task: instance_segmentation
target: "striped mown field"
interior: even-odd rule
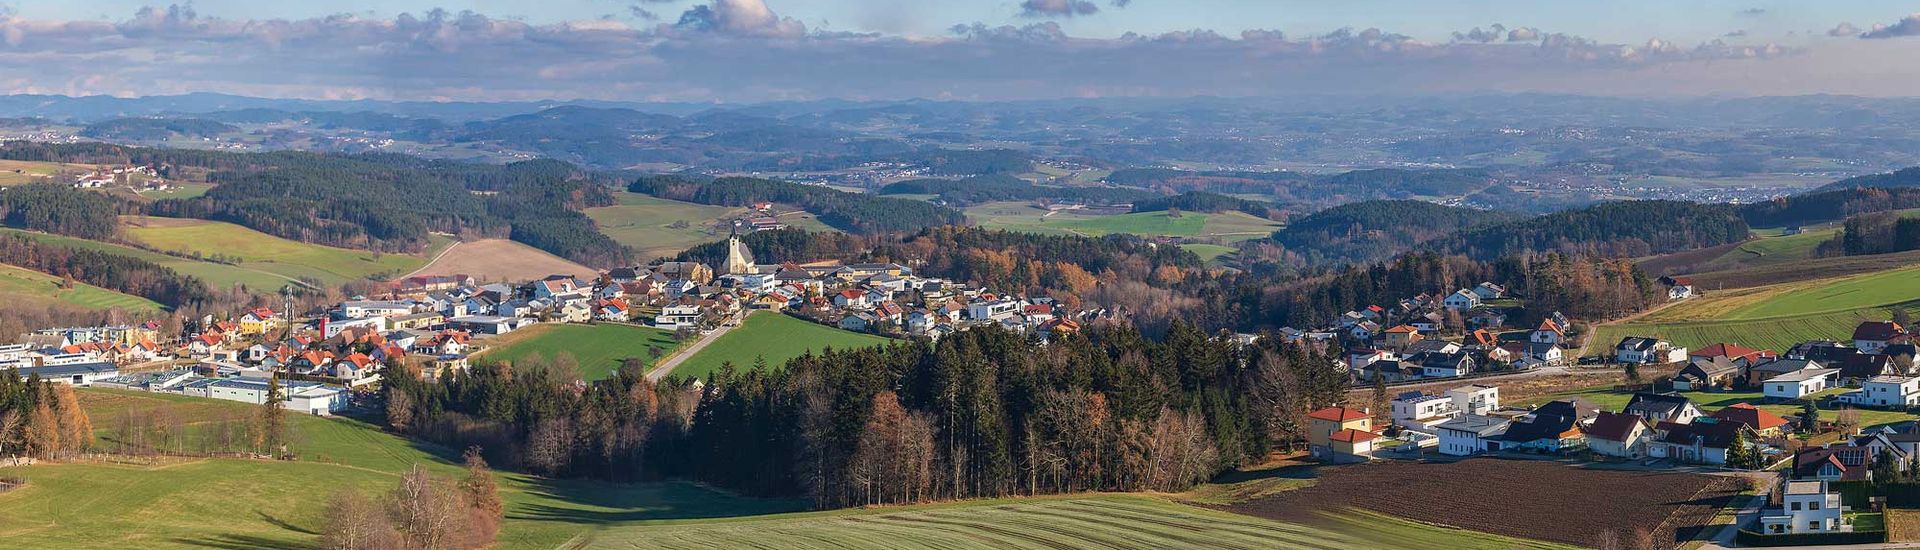
[[[1846,340],[1861,321],[1889,319],[1894,308],[1920,313],[1920,267],[1907,267],[1860,275],[1795,282],[1707,294],[1672,305],[1631,322],[1597,327],[1591,346],[1609,346],[1627,336],[1655,336],[1692,348],[1723,342],[1782,351],[1799,342],[1819,339]]]
[[[617,527],[589,532],[564,547],[587,549],[725,549],[739,548],[896,550],[1139,548],[1178,549],[1320,549],[1375,548],[1392,549],[1461,548],[1466,549],[1561,548],[1565,546],[1416,523],[1363,512],[1330,515],[1326,523],[1312,526],[1280,522],[1194,507],[1146,496],[1099,495],[1053,499],[1000,500],[917,507],[792,514],[750,519],[697,521],[655,525]]]

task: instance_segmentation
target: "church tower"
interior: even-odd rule
[[[751,253],[740,239],[739,234],[740,221],[736,220],[727,242],[727,259],[722,272],[724,274],[748,274],[757,271]]]

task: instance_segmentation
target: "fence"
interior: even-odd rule
[[[1864,544],[1886,543],[1888,539],[1888,532],[1884,530],[1837,533],[1764,534],[1742,528],[1736,533],[1736,541],[1743,545],[1761,547]]]

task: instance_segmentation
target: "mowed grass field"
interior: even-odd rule
[[[0,160],[0,187],[40,182],[48,182],[71,183],[71,179],[62,177],[68,175],[78,175],[97,169],[95,165],[32,161],[10,160]]]
[[[1262,237],[1279,228],[1281,224],[1239,212],[1207,213],[1184,212],[1174,217],[1163,211],[1098,215],[1081,210],[1061,210],[1052,212],[1025,202],[993,202],[968,207],[964,210],[974,222],[986,228],[1054,235],[1070,234],[1092,236],[1121,233],[1145,236],[1196,237],[1218,238],[1229,242]]]
[[[1609,346],[1627,336],[1657,336],[1691,348],[1724,342],[1783,351],[1797,342],[1818,339],[1847,340],[1860,321],[1889,319],[1894,308],[1920,313],[1920,267],[1906,267],[1861,275],[1794,282],[1720,292],[1711,292],[1663,308],[1631,322],[1597,327],[1592,346]]]
[[[628,526],[593,531],[573,542],[575,548],[608,549],[715,549],[754,548],[913,550],[1129,548],[1203,549],[1316,549],[1361,548],[1400,549],[1453,548],[1468,549],[1571,548],[1564,546],[1410,522],[1376,514],[1353,513],[1330,519],[1326,525],[1301,525],[1183,505],[1154,497],[1122,495],[1092,495],[1066,497],[972,501],[953,504],[778,515],[764,518],[695,521],[646,526]]]
[[[73,248],[97,250],[144,259],[172,269],[182,274],[197,277],[214,287],[223,289],[241,285],[257,291],[277,289],[293,281],[285,276],[242,266],[231,265],[171,256],[118,244],[87,240],[71,237],[24,231],[10,228],[0,228],[0,233],[24,236],[43,242]]]
[[[769,367],[778,368],[794,357],[828,348],[839,350],[884,345],[891,340],[875,335],[851,332],[771,312],[757,312],[749,315],[740,327],[731,330],[687,359],[672,371],[672,376],[702,378],[719,370],[723,364],[730,363],[740,370],[752,368],[756,360],[763,358]]]
[[[656,362],[651,353],[650,348],[659,348],[664,358],[679,347],[671,332],[654,328],[615,324],[541,324],[493,338],[487,351],[477,356],[478,360],[517,362],[537,356],[552,360],[564,352],[576,360],[585,380],[597,380],[611,377],[625,359],[633,358],[643,361],[650,367]]]
[[[408,272],[426,264],[427,259],[452,242],[449,238],[439,237],[424,255],[397,254],[347,249],[300,242],[273,236],[238,225],[210,220],[129,216],[122,220],[128,238],[156,249],[211,257],[216,254],[238,259],[241,266],[298,279],[307,278],[331,285],[377,276],[384,279]]]
[[[748,208],[704,205],[660,198],[638,193],[615,192],[618,205],[592,208],[585,210],[602,232],[621,244],[634,248],[642,259],[670,257],[693,246],[724,239],[731,228],[724,223],[750,214]],[[785,224],[812,232],[834,231],[808,212],[788,210],[777,217]]]
[[[161,304],[144,298],[77,282],[69,289],[61,288],[63,280],[55,276],[10,265],[0,264],[0,296],[23,296],[35,298],[49,298],[70,304],[96,309],[120,308],[130,312],[151,312],[163,309]]]
[[[373,495],[392,490],[402,473],[419,463],[446,477],[462,475],[455,451],[396,437],[360,421],[289,414],[299,461],[285,462],[228,459],[178,460],[154,465],[79,463],[0,468],[0,475],[25,477],[27,486],[0,495],[0,547],[58,550],[96,548],[311,548],[318,542],[325,500],[335,491],[351,487]],[[682,482],[627,484],[545,479],[497,471],[506,517],[497,548],[509,550],[548,550],[589,530],[615,525],[796,511],[802,509],[800,501],[744,498]],[[253,405],[175,395],[88,389],[79,394],[104,442],[114,417],[124,411],[145,413],[164,406],[191,423],[222,417],[241,418],[258,410]]]

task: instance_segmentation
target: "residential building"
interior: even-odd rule
[[[1686,397],[1675,394],[1646,393],[1642,392],[1634,395],[1623,409],[1624,413],[1638,416],[1649,423],[1670,422],[1682,424],[1688,423],[1705,414]]]
[[[1432,434],[1433,426],[1459,416],[1460,412],[1454,403],[1454,399],[1448,396],[1427,394],[1420,392],[1410,392],[1402,394],[1391,402],[1391,416],[1394,424],[1403,428]]]
[[[1602,455],[1636,459],[1646,456],[1650,432],[1644,419],[1636,414],[1608,412],[1604,411],[1599,413],[1590,425],[1585,429],[1587,446],[1595,452]]]
[[[1720,422],[1712,419],[1695,419],[1692,423],[1683,424],[1664,422],[1655,425],[1655,431],[1658,435],[1647,445],[1651,457],[1669,458],[1686,463],[1725,464],[1728,450],[1738,438],[1739,433],[1748,428],[1740,424]]]
[[[1687,356],[1686,348],[1676,348],[1667,342],[1652,338],[1642,337],[1626,337],[1614,347],[1615,361],[1619,363],[1644,364],[1661,364],[1685,361]]]
[[[1670,379],[1673,389],[1677,391],[1698,391],[1716,388],[1730,388],[1745,380],[1741,376],[1742,368],[1726,357],[1694,358]]]
[[[1501,443],[1498,438],[1506,431],[1511,423],[1509,419],[1479,415],[1464,415],[1433,426],[1439,441],[1435,448],[1439,453],[1454,456],[1465,456],[1488,451],[1497,451],[1501,449]]]
[[[1499,387],[1488,385],[1470,385],[1448,390],[1447,395],[1454,401],[1454,408],[1462,414],[1469,415],[1488,415],[1500,408]]]
[[[1811,369],[1823,369],[1827,366],[1817,361],[1802,359],[1779,359],[1764,362],[1750,366],[1747,370],[1748,383],[1755,386],[1762,384],[1767,380],[1788,374]]]
[[[1865,354],[1878,354],[1891,342],[1908,337],[1904,328],[1894,321],[1870,321],[1862,323],[1856,327],[1852,337],[1856,349]]]
[[[1740,424],[1753,431],[1756,435],[1769,437],[1782,435],[1789,423],[1786,419],[1748,403],[1733,403],[1709,415],[1720,422]]]
[[[1841,502],[1841,496],[1838,492],[1831,490],[1826,480],[1804,480],[1800,481],[1786,481],[1781,492],[1781,506],[1778,510],[1768,509],[1759,519],[1762,531],[1768,534],[1795,534],[1840,532],[1851,531],[1851,525],[1845,525],[1842,518],[1847,509]]]
[[[1443,306],[1452,310],[1464,312],[1479,306],[1481,302],[1480,296],[1473,292],[1465,289],[1460,289],[1446,297],[1442,302]]]
[[[1859,390],[1840,396],[1840,400],[1863,406],[1890,408],[1902,408],[1920,405],[1920,377],[1888,375],[1878,375],[1863,381]]]
[[[1799,399],[1825,390],[1834,386],[1833,378],[1838,373],[1838,369],[1806,369],[1768,379],[1763,384],[1763,393],[1767,398],[1787,400]]]
[[[1345,407],[1330,407],[1309,413],[1310,426],[1308,436],[1310,448],[1315,456],[1325,459],[1337,459],[1335,445],[1336,437],[1346,439],[1349,443],[1359,437],[1349,431],[1372,432],[1371,420],[1367,411]]]
[[[1585,441],[1579,426],[1583,420],[1594,417],[1598,411],[1589,406],[1571,401],[1562,400],[1550,402],[1513,421],[1506,431],[1497,438],[1505,450],[1522,450],[1549,453],[1558,453],[1585,447]]]

